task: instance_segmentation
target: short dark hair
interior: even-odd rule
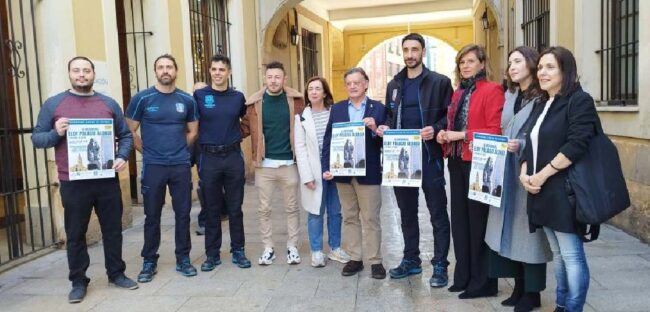
[[[278,61],[273,61],[269,63],[266,66],[265,70],[274,69],[278,69],[282,70],[282,72],[286,74],[284,67],[282,63]]]
[[[220,54],[217,54],[211,57],[211,63],[221,62],[229,69],[231,69],[231,62],[230,58],[224,55]]]
[[[554,46],[547,48],[540,53],[539,60],[546,54],[552,54],[555,58],[558,64],[560,71],[562,74],[562,81],[561,88],[558,95],[566,96],[572,93],[580,86],[579,81],[579,77],[577,71],[577,67],[575,58],[571,51],[561,46]],[[548,92],[543,92],[546,94],[546,98],[548,98]]]
[[[403,47],[405,41],[410,40],[414,40],[420,43],[423,50],[425,46],[425,40],[421,34],[417,33],[410,33],[403,37],[401,43]]]
[[[305,103],[307,106],[311,107],[311,103],[308,97],[308,88],[310,83],[314,81],[320,81],[323,87],[323,90],[325,94],[324,105],[327,109],[328,108],[333,105],[334,102],[332,93],[328,83],[325,78],[318,76],[314,76],[307,81],[305,85],[304,97]]]
[[[537,75],[537,65],[539,57],[539,53],[534,49],[530,47],[526,46],[519,46],[512,50],[508,54],[508,59],[515,52],[519,52],[524,58],[525,63],[527,67],[532,78],[531,84],[524,95],[524,97],[529,98],[537,97],[541,94],[541,90],[539,88],[539,83]],[[507,89],[511,92],[514,92],[519,85],[518,83],[513,82],[509,74],[510,63],[508,63],[505,72]]]
[[[178,68],[176,60],[171,54],[165,53],[167,54],[160,55],[159,58],[158,56],[154,62],[154,70],[155,70],[157,63],[160,59],[166,59],[171,60],[173,64],[175,69],[178,70]]]
[[[93,62],[88,58],[84,56],[76,56],[69,60],[68,65],[68,71],[70,71],[71,67],[71,63],[76,60],[83,60],[89,62],[94,73],[95,69],[95,67]]]
[[[359,73],[364,77],[366,81],[369,81],[369,78],[365,71],[362,67],[355,67],[347,70],[344,74],[344,80],[350,75],[355,73]]]

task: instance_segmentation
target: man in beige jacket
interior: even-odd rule
[[[299,207],[298,202],[299,176],[295,160],[295,152],[293,138],[294,120],[292,116],[301,113],[304,107],[304,100],[299,92],[284,85],[286,77],[283,65],[278,62],[271,62],[266,66],[265,75],[265,88],[248,97],[246,114],[241,123],[242,137],[251,135],[252,151],[252,157],[255,168],[255,184],[258,190],[260,202],[258,212],[264,250],[258,261],[260,265],[267,265],[272,264],[275,257],[274,247],[272,238],[271,203],[275,187],[279,186],[283,194],[287,219],[288,236],[287,247],[287,264],[297,264],[301,262],[297,247],[300,224]]]

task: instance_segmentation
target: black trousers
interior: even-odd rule
[[[175,254],[178,261],[188,257],[191,249],[190,232],[189,228],[190,222],[191,196],[191,173],[189,165],[153,165],[149,164],[144,166],[142,174],[142,193],[144,201],[145,222],[144,231],[144,245],[141,254],[145,261],[157,261],[161,234],[160,226],[162,209],[164,204],[167,186],[169,188],[172,199],[172,204],[175,215]]]
[[[231,250],[238,250],[244,248],[245,243],[242,206],[244,194],[245,172],[244,159],[239,149],[221,153],[212,153],[203,151],[200,156],[199,167],[200,186],[202,190],[206,213],[205,226],[205,241],[206,255],[210,257],[219,257],[222,242],[222,233],[220,216],[227,211],[231,241]]]
[[[447,199],[445,187],[444,170],[444,163],[442,158],[432,159],[428,160],[428,156],[423,148],[422,188],[430,215],[430,221],[433,227],[434,247],[434,255],[431,261],[432,264],[439,263],[443,263],[446,267],[449,263],[447,260],[450,244],[450,223],[447,211]],[[418,206],[419,188],[411,187],[394,187],[394,191],[398,205],[400,209],[401,221],[401,227],[405,245],[404,250],[404,259],[415,261],[421,264],[419,247],[420,233],[418,215]]]
[[[125,263],[122,258],[122,226],[121,221],[123,209],[119,181],[116,177],[110,179],[100,179],[69,181],[60,181],[60,191],[64,212],[64,222],[67,239],[66,244],[69,272],[69,279],[74,286],[87,285],[90,280],[86,275],[86,271],[89,266],[90,262],[86,241],[86,234],[92,211],[94,209],[99,221],[102,234],[106,273],[111,280],[125,273]]]
[[[488,276],[488,245],[484,242],[489,209],[489,205],[468,199],[471,163],[455,157],[448,160],[448,166],[450,177],[451,209],[451,220],[453,241],[456,260],[456,265],[454,273],[454,285],[465,289],[470,292],[497,291],[497,280]]]
[[[489,258],[489,276],[495,278],[511,278],[522,279],[524,282],[524,292],[542,292],[546,287],[546,263],[534,264],[516,261],[502,256],[490,249],[488,250]]]

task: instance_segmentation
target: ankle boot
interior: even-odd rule
[[[531,311],[535,308],[541,306],[540,293],[538,292],[526,292],[515,306],[514,309],[515,312],[527,312]]]
[[[520,278],[516,278],[515,281],[515,285],[512,293],[510,297],[500,303],[504,306],[515,306],[519,301],[521,298],[523,294],[524,286],[524,280]]]

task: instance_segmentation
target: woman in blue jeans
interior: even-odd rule
[[[333,97],[326,80],[321,77],[313,77],[306,83],[305,94],[306,107],[302,114],[295,115],[295,139],[296,157],[301,183],[301,199],[304,209],[308,211],[308,233],[311,251],[311,263],[313,267],[324,267],[326,262],[323,252],[323,232],[324,214],[327,213],[328,240],[330,251],[328,258],[346,264],[350,259],[346,252],[341,249],[341,208],[335,182],[322,180],[321,161],[323,139],[329,118],[330,108],[333,103]]]
[[[528,193],[528,216],[531,229],[543,227],[554,255],[554,262],[557,287],[556,292],[556,311],[583,311],[589,285],[589,271],[581,237],[585,231],[585,226],[577,222],[575,206],[570,204],[566,187],[568,172],[567,168],[580,159],[587,151],[588,146],[595,133],[598,117],[592,97],[582,90],[579,84],[575,59],[570,51],[562,47],[550,47],[540,54],[537,74],[540,86],[543,91],[543,100],[538,103],[531,113],[522,162],[520,181]]]

